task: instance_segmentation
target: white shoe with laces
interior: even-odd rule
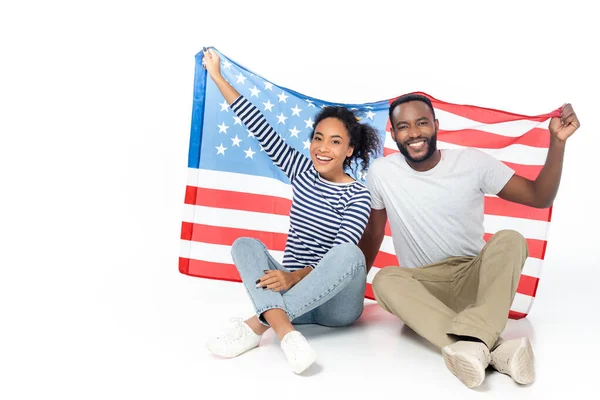
[[[206,348],[212,353],[225,358],[233,358],[259,345],[262,335],[258,335],[244,322],[242,318],[230,318],[230,326],[224,332],[216,336],[209,338],[206,344]]]
[[[281,341],[281,347],[292,370],[295,374],[300,374],[313,364],[317,357],[316,353],[308,343],[303,335],[297,331],[291,331],[284,336]]]
[[[511,376],[514,381],[523,385],[532,383],[535,379],[534,360],[533,350],[530,342],[528,338],[524,337],[518,339],[510,340],[500,344],[497,348],[492,351],[490,364],[493,368],[502,373]]]

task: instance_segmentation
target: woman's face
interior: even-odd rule
[[[312,139],[310,147],[311,159],[316,170],[324,177],[336,177],[344,173],[344,169],[343,165],[346,158],[352,155],[354,149],[350,145],[350,137],[343,122],[336,118],[326,118],[319,122],[315,128],[314,135]]]

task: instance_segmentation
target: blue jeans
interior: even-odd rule
[[[299,282],[287,291],[276,292],[256,287],[256,281],[264,275],[264,270],[278,270],[290,272],[272,257],[263,243],[253,238],[239,238],[232,245],[232,255],[234,263],[253,303],[257,317],[262,324],[269,326],[262,314],[269,309],[279,308],[286,312],[290,321],[294,324],[316,324],[334,327],[350,325],[359,318],[363,311],[366,282],[366,265],[364,255],[356,245],[344,244],[334,246],[321,260],[314,270],[307,275]]]

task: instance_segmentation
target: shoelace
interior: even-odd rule
[[[302,352],[301,351],[301,347],[299,341],[300,343],[301,338],[296,336],[297,335],[293,335],[287,342],[292,351],[292,355],[294,359],[297,359],[298,353]]]
[[[501,372],[508,372],[509,370],[509,363],[511,356],[510,354],[501,353],[500,355],[496,354],[495,359],[495,365],[497,369]]]
[[[225,334],[223,334],[224,338],[228,343],[232,343],[236,341],[240,338],[244,336],[244,331],[241,323],[243,323],[242,318],[236,317],[231,317],[228,322],[232,325]]]

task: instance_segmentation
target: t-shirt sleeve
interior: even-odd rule
[[[480,189],[486,194],[491,194],[495,195],[503,189],[507,182],[511,179],[515,172],[514,170],[496,158],[479,150],[474,149],[470,149],[470,152],[476,160],[475,164],[478,171],[480,185]]]
[[[371,197],[371,208],[377,210],[385,209],[385,205],[381,193],[383,192],[382,188],[377,171],[378,169],[376,165],[379,163],[374,162],[369,169],[367,173],[366,185],[370,193]]]

